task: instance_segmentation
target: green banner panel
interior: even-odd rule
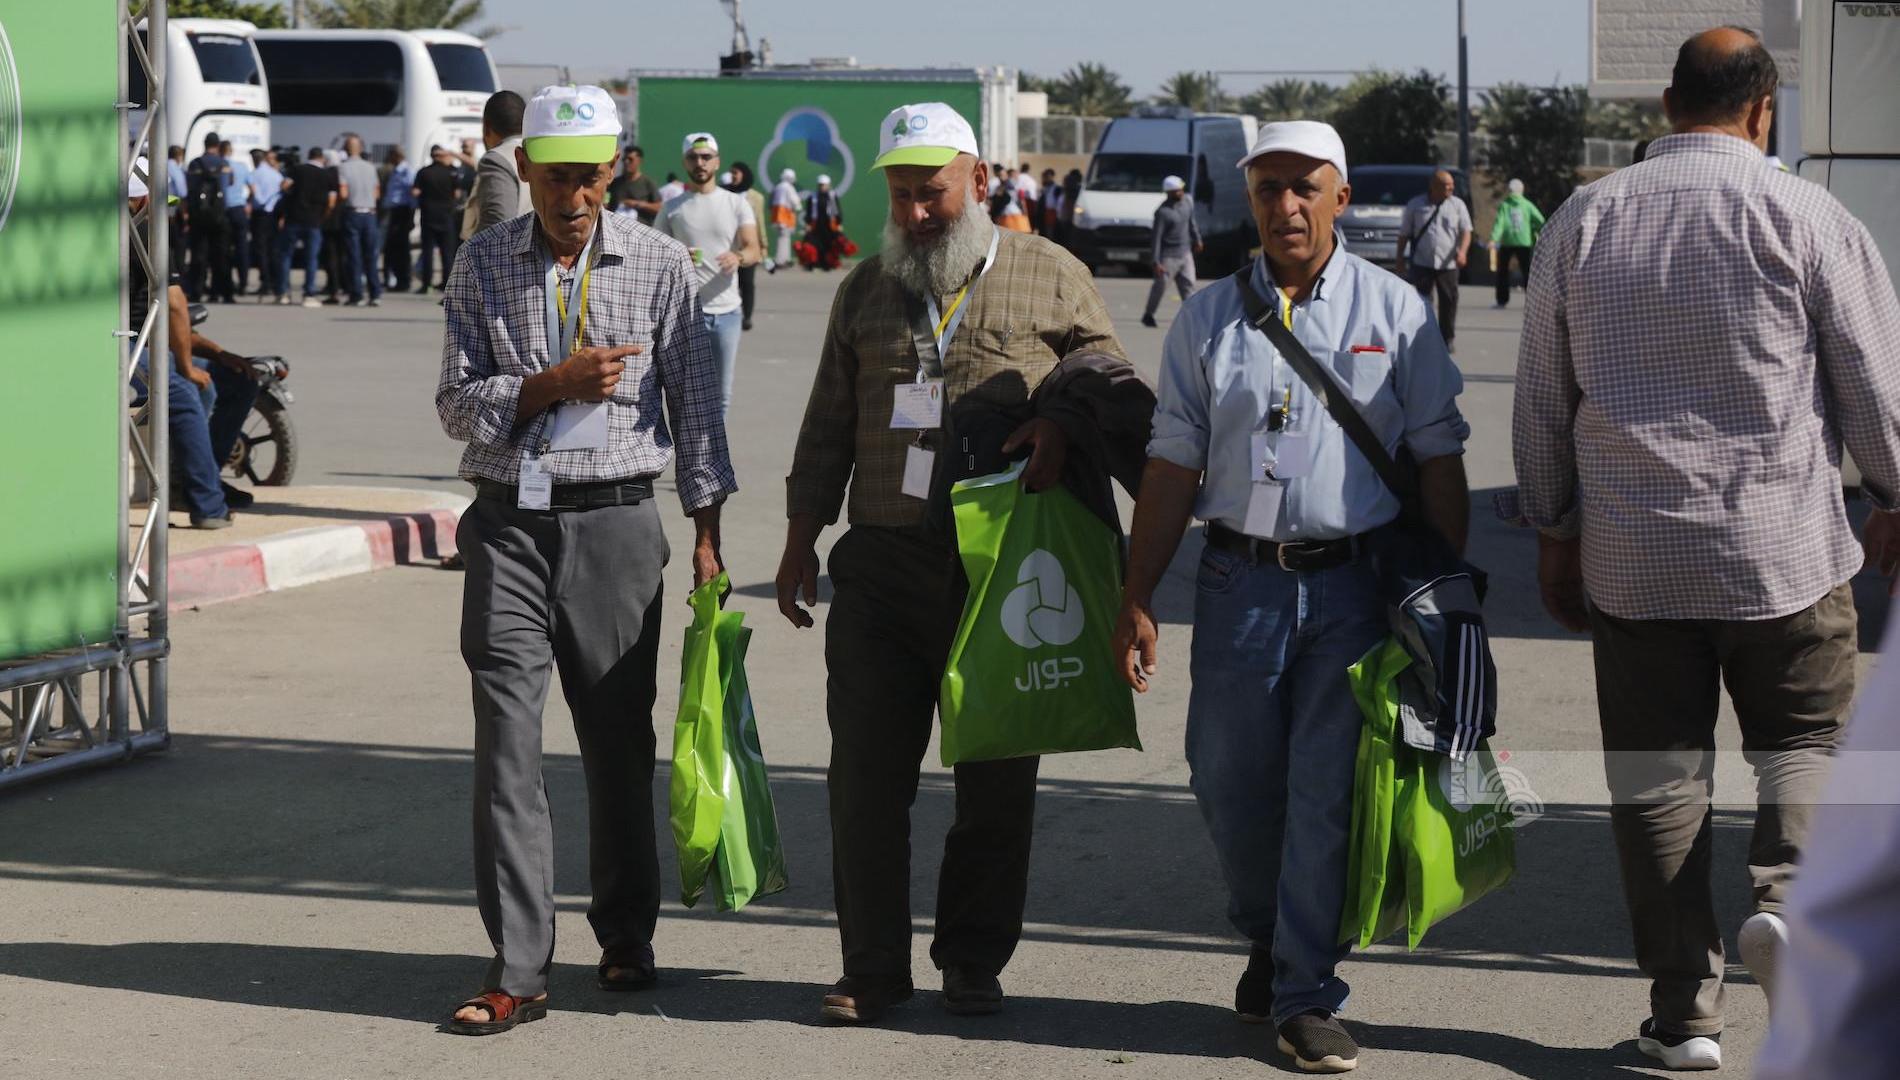
[[[981,142],[981,85],[975,82],[875,81],[822,79],[641,77],[638,82],[637,131],[646,155],[645,172],[662,180],[668,172],[686,175],[679,150],[686,134],[709,130],[719,141],[723,165],[748,162],[768,198],[782,168],[794,168],[801,191],[813,190],[818,174],[829,174],[843,207],[845,231],[867,256],[879,249],[883,224],[889,212],[887,190],[881,176],[870,169],[878,153],[880,124],[889,111],[908,102],[943,101],[959,111],[977,130]]]
[[[0,476],[0,660],[110,639],[116,623],[119,477],[119,407],[120,251],[118,71],[122,54],[115,4],[105,0],[61,4],[38,0],[0,0]]]

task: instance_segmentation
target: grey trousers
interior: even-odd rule
[[[1193,254],[1163,257],[1161,264],[1168,272],[1167,276],[1155,276],[1143,315],[1151,317],[1156,313],[1165,295],[1169,282],[1175,283],[1181,300],[1187,299],[1194,291],[1197,281]]]
[[[1595,611],[1592,616],[1597,690],[1615,837],[1640,970],[1651,979],[1651,1012],[1662,1031],[1688,1035],[1711,1035],[1722,1031],[1724,936],[1714,913],[1710,877],[1713,837],[1710,805],[1720,688],[1726,684],[1741,726],[1744,754],[1757,776],[1758,806],[1747,861],[1757,910],[1779,912],[1784,902],[1825,781],[1828,759],[1841,734],[1855,687],[1857,620],[1851,589],[1843,583],[1807,609],[1774,620],[1623,620]]]
[[[622,955],[650,948],[661,898],[652,793],[656,741],[652,723],[663,570],[669,553],[654,503],[566,512],[531,512],[481,497],[463,514],[456,538],[467,567],[460,644],[472,678],[475,727],[473,809],[475,875],[479,910],[495,951],[484,988],[530,998],[545,991],[554,945],[553,834],[541,763],[543,710],[551,665],[558,667],[579,743],[588,796],[591,902],[587,915],[602,950]]]

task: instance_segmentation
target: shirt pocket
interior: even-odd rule
[[[1021,325],[964,326],[958,330],[958,340],[953,344],[954,364],[963,364],[965,368],[959,380],[963,395],[1003,405],[1013,405],[1022,403],[1053,367],[1059,358],[1036,327],[1026,322]]]
[[[1334,351],[1330,364],[1332,375],[1346,388],[1353,403],[1375,431],[1383,437],[1403,425],[1403,407],[1397,393],[1391,356],[1390,352],[1354,352],[1349,349]]]

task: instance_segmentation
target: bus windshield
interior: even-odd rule
[[[204,82],[226,84],[261,85],[262,81],[250,41],[242,37],[225,34],[203,33],[188,33],[187,37],[191,45]]]
[[[1086,184],[1088,190],[1110,192],[1161,192],[1163,179],[1172,175],[1186,179],[1192,176],[1191,159],[1185,155],[1117,153],[1102,153],[1092,158]]]
[[[402,114],[404,60],[401,48],[395,42],[378,40],[318,40],[264,37],[256,40],[270,83],[272,112],[287,115],[340,116],[390,116]]]
[[[456,91],[490,93],[496,90],[493,72],[487,55],[481,47],[463,44],[443,43],[431,43],[427,47],[435,68],[441,88],[445,91]]]

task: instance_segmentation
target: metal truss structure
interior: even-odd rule
[[[118,104],[121,121],[131,109],[145,108],[145,122],[131,140],[122,139],[118,174],[122,189],[136,157],[147,157],[151,197],[144,212],[121,218],[121,326],[128,311],[127,283],[132,259],[138,259],[153,286],[145,322],[135,333],[119,332],[119,389],[118,600],[112,640],[0,664],[0,789],[81,768],[121,761],[169,746],[167,536],[169,478],[168,404],[164,378],[157,378],[140,411],[132,410],[134,366],[150,344],[154,356],[165,357],[170,325],[163,268],[170,266],[166,165],[167,119],[164,99],[167,29],[167,0],[150,0],[145,17],[148,33],[142,42],[125,0],[116,0],[118,31],[129,46],[121,51]],[[128,64],[144,67],[150,103],[126,102]],[[130,511],[135,473],[150,496],[144,521],[133,538]],[[166,370],[162,361],[150,365],[156,373]]]

